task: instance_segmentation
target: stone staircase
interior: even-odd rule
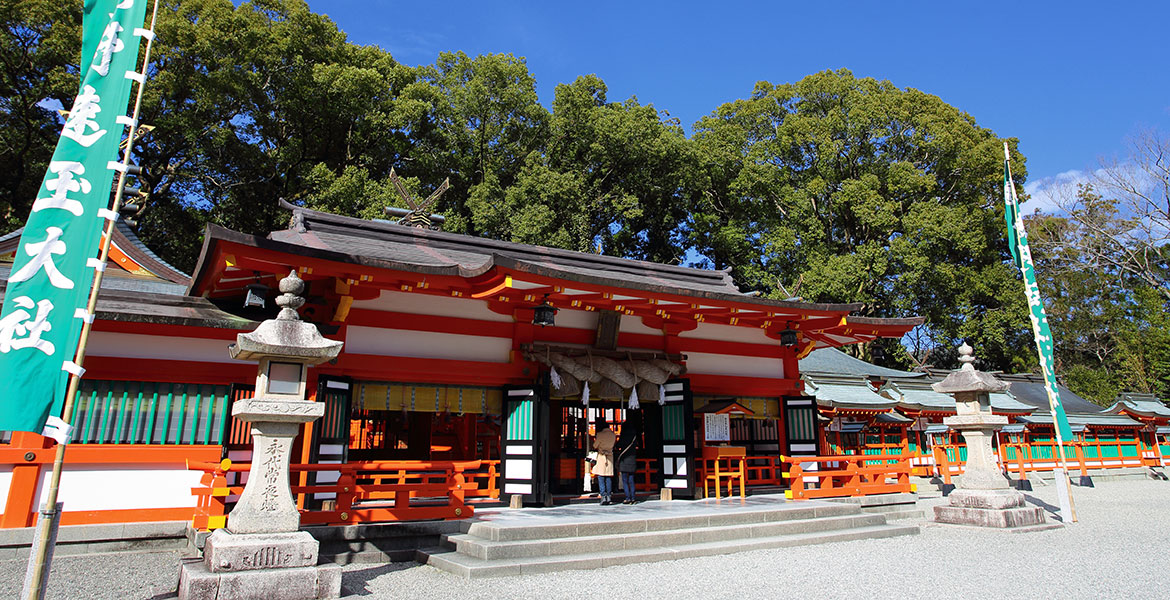
[[[875,513],[882,514],[889,521],[912,519],[921,519],[926,517],[926,512],[917,506],[918,495],[914,493],[895,493],[856,497],[830,499],[830,502],[846,503],[858,505],[863,513]]]
[[[859,504],[810,501],[794,502],[775,496],[754,496],[746,499],[685,501],[651,501],[632,506],[574,506],[506,511],[482,515],[466,525],[464,533],[443,535],[441,546],[419,550],[415,560],[467,578],[504,576],[652,562],[684,558],[727,554],[742,551],[918,534],[917,525],[890,525],[883,514],[863,512]]]

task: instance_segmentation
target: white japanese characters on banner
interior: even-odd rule
[[[143,80],[135,71],[141,34],[147,0],[85,0],[82,34],[82,79],[18,245],[0,318],[0,430],[43,432],[48,416],[60,414],[69,372],[81,372],[72,362],[86,311],[77,318],[89,295],[101,232],[109,212],[111,183],[115,172],[126,168],[115,160],[125,129],[119,118],[124,114],[133,82]]]

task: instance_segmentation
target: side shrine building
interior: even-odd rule
[[[537,505],[583,494],[590,432],[598,421],[634,429],[640,437],[638,482],[648,489],[671,489],[676,496],[696,496],[706,416],[733,413],[730,436],[757,455],[813,456],[820,450],[818,404],[805,390],[797,361],[815,350],[904,335],[922,319],[878,319],[852,315],[861,304],[819,304],[773,300],[739,292],[728,272],[696,269],[472,237],[399,224],[338,216],[288,205],[290,226],[261,238],[209,225],[197,266],[184,291],[177,290],[176,272],[122,232],[122,255],[148,265],[107,278],[100,300],[61,490],[65,523],[190,519],[203,472],[187,465],[251,460],[247,426],[231,418],[232,401],[250,396],[256,367],[229,359],[227,346],[275,313],[276,282],[294,269],[306,285],[300,317],[345,346],[335,361],[310,369],[310,398],[326,403],[325,417],[305,427],[294,448],[294,462],[425,466],[442,461],[474,461],[478,486]],[[41,436],[17,432],[0,449],[0,488],[7,496],[0,527],[30,526],[52,455]],[[345,471],[293,471],[301,486],[335,484]],[[306,493],[301,502],[329,506],[335,495]]]

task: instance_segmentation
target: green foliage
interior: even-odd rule
[[[0,22],[4,28],[0,40],[0,224],[6,232],[23,226],[46,171],[63,123],[54,109],[71,104],[78,91],[79,79],[77,63],[80,50],[81,2],[37,2],[5,0],[0,3]]]
[[[750,98],[725,104],[698,123],[695,137],[710,185],[694,212],[689,240],[712,267],[731,267],[740,284],[779,297],[797,294],[811,301],[865,302],[864,314],[882,316],[918,314],[928,317],[922,333],[925,347],[949,346],[962,337],[980,348],[981,359],[998,369],[1027,365],[1021,333],[1027,325],[1022,286],[1006,264],[1002,228],[1002,140],[935,96],[871,79],[859,79],[843,70],[815,74],[789,85],[758,84]]]
[[[447,231],[655,261],[730,268],[743,289],[816,301],[864,303],[863,314],[878,316],[924,315],[928,322],[910,335],[910,348],[886,341],[884,364],[953,366],[959,338],[975,345],[985,368],[1024,372],[1037,368],[1021,283],[1007,256],[1002,219],[1002,139],[933,95],[841,71],[816,73],[792,84],[759,83],[749,97],[719,106],[687,136],[678,122],[635,98],[611,102],[605,82],[593,74],[557,86],[549,109],[538,102],[535,80],[523,57],[442,53],[430,66],[406,67],[381,48],[353,44],[327,17],[312,13],[303,0],[163,0],[142,118],[155,130],[135,145],[135,160],[150,172],[137,183],[151,194],[139,216],[139,234],[155,251],[180,268],[192,268],[206,222],[260,235],[285,226],[279,199],[334,213],[382,219],[384,206],[406,206],[387,179],[393,167],[413,194],[422,198],[448,177],[452,186],[434,209],[447,217]],[[1144,231],[1120,213],[1158,204],[1132,192],[1119,202],[1087,191],[1067,216],[1032,218],[1037,267],[1057,341],[1058,372],[1073,389],[1103,403],[1123,389],[1170,395],[1170,326],[1164,282],[1165,246],[1144,249],[1145,262],[1125,260],[1127,233]],[[0,198],[6,231],[23,224],[63,122],[54,109],[70,102],[77,88],[80,6],[51,0],[0,1]],[[1022,158],[1014,151],[1017,185],[1026,177]]]

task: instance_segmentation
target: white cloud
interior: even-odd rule
[[[1090,183],[1096,174],[1080,170],[1070,170],[1052,176],[1030,181],[1025,184],[1024,190],[1030,198],[1022,204],[1022,209],[1027,213],[1038,211],[1050,214],[1062,213],[1060,206],[1075,196],[1078,185]]]

